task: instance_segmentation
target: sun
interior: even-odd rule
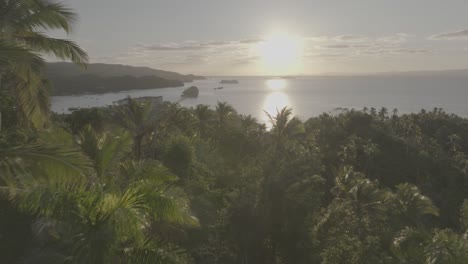
[[[262,61],[262,66],[267,74],[280,75],[293,74],[299,70],[300,66],[300,60],[302,53],[302,44],[300,38],[292,36],[283,32],[277,32],[265,38],[265,40],[257,44],[256,50]]]

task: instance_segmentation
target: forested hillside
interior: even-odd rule
[[[115,92],[132,90],[151,89],[159,88],[180,87],[184,86],[183,82],[175,80],[169,80],[154,76],[150,76],[136,77],[132,76],[104,77],[86,74],[87,75],[83,75],[68,77],[56,77],[50,79],[53,87],[52,92],[53,95],[75,95],[87,93],[92,94],[115,93]]]
[[[87,64],[86,67],[81,67],[72,63],[60,62],[62,63],[47,63],[46,72],[46,76],[52,86],[51,91],[53,95],[72,95],[88,93],[94,94],[98,94],[128,90],[151,89],[158,88],[179,87],[183,86],[184,82],[191,82],[194,80],[203,79],[203,77],[192,75],[185,75],[169,71],[157,70],[147,67],[136,67],[124,65],[94,63],[96,64]]]
[[[127,76],[141,77],[146,76],[155,76],[169,80],[175,80],[184,82],[188,82],[203,78],[203,77],[190,74],[186,75],[174,72],[153,69],[148,67],[137,67],[126,65],[115,64],[93,63],[88,64],[85,69],[72,63],[62,62],[56,63],[48,63],[47,66],[46,74],[48,78],[77,76],[85,74],[90,74],[106,78],[110,77]]]
[[[76,110],[69,115],[55,116],[48,132],[24,132],[20,134],[11,130],[2,132],[2,165],[26,156],[36,159],[33,153],[58,151],[60,158],[79,164],[72,170],[60,167],[43,167],[45,174],[37,174],[37,164],[25,161],[19,165],[34,178],[4,177],[6,192],[10,198],[3,201],[9,213],[3,220],[1,235],[12,242],[3,246],[3,253],[14,259],[25,254],[39,263],[38,248],[47,249],[48,254],[64,256],[85,256],[86,263],[96,260],[101,263],[113,258],[125,259],[131,257],[125,249],[142,250],[156,259],[167,258],[164,263],[461,263],[468,261],[468,241],[465,236],[468,208],[467,178],[468,120],[436,109],[415,114],[402,115],[382,109],[365,109],[361,111],[342,109],[303,121],[292,116],[288,108],[271,117],[271,124],[260,124],[253,117],[240,115],[228,104],[220,103],[214,108],[200,105],[193,109],[183,108],[176,104],[167,103],[158,115],[150,115],[151,108],[131,100],[128,106]],[[139,244],[134,236],[145,237],[148,244]],[[154,221],[141,226],[150,215]],[[18,188],[30,191],[18,193]]]

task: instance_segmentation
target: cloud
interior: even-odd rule
[[[249,68],[259,64],[261,61],[255,45],[265,40],[260,37],[243,38],[227,40],[217,40],[195,41],[191,40],[176,42],[146,43],[139,43],[129,47],[126,51],[106,57],[94,57],[92,61],[147,66],[177,71],[197,72],[209,69],[216,71],[222,71],[231,67],[238,68]],[[355,58],[371,60],[376,57],[405,56],[409,57],[430,52],[429,50],[409,44],[410,35],[401,33],[381,36],[342,35],[320,36],[305,37],[301,40],[304,50],[302,58],[305,62],[335,61],[346,60]]]
[[[134,45],[134,49],[142,51],[197,51],[204,50],[226,46],[234,44],[232,41],[206,41],[202,42],[194,41],[186,41],[181,43],[167,43],[147,44],[141,43]]]
[[[207,41],[209,42],[204,42],[200,43],[200,45],[205,46],[211,47],[222,46],[229,45],[233,43],[230,41]]]
[[[340,44],[359,45],[355,43],[368,43],[391,44],[398,44],[406,42],[410,36],[410,35],[403,33],[392,34],[394,35],[380,36],[373,36],[351,35],[327,36],[317,36],[307,37],[303,40],[314,42],[323,42],[331,44]]]
[[[320,46],[320,48],[335,49],[346,49],[351,47],[350,45],[344,44],[332,44],[328,45]]]
[[[261,58],[257,56],[247,56],[249,57],[237,58],[233,60],[232,60],[231,64],[234,65],[245,65],[253,63],[258,62]]]
[[[416,54],[429,53],[430,51],[426,49],[414,49],[402,48],[398,49],[386,48],[380,48],[376,49],[371,49],[363,50],[359,52],[360,54],[369,55],[392,55],[411,54]]]
[[[251,38],[249,39],[242,39],[238,41],[239,43],[246,44],[253,44],[258,43],[264,41],[262,38]]]
[[[203,55],[193,54],[189,54],[185,56],[170,57],[172,56],[166,57],[161,57],[160,60],[161,65],[170,67],[175,66],[197,65],[200,65],[206,63],[208,59],[207,57]]]
[[[261,38],[244,38],[246,39],[228,40],[219,40],[197,41],[190,40],[178,42],[144,43],[138,43],[128,48],[128,50],[123,52],[105,57],[99,57],[93,58],[93,61],[112,63],[137,64],[146,64],[149,66],[157,68],[163,68],[171,70],[210,67],[216,67],[214,65],[238,65],[246,65],[255,63],[259,60],[251,51],[254,44],[263,41]]]
[[[339,58],[348,57],[349,55],[350,54],[342,53],[314,53],[306,55],[306,57],[313,58]]]
[[[459,30],[454,32],[450,32],[438,34],[431,36],[430,39],[440,40],[463,39],[467,39],[468,37],[468,29],[464,29],[466,30]]]
[[[354,48],[368,48],[373,46],[377,46],[375,44],[369,43],[367,44],[356,44],[351,46]]]
[[[370,56],[374,55],[383,56],[413,55],[431,52],[428,50],[423,48],[413,47],[407,47],[411,36],[409,34],[401,33],[394,34],[381,36],[344,35],[311,37],[303,39],[308,42],[306,49],[308,54],[304,57],[311,58],[340,58],[351,57]],[[340,51],[338,52],[332,52],[332,50]]]
[[[150,45],[140,44],[136,45],[137,48],[141,50],[156,51],[183,51],[200,50],[208,48],[209,46],[202,45],[198,44],[181,44],[171,43],[169,44],[154,44]]]
[[[341,35],[343,36],[338,36],[334,38],[334,39],[338,41],[349,42],[360,42],[368,40],[368,38],[364,36],[358,35]]]
[[[425,49],[399,49],[391,51],[394,53],[400,53],[400,54],[402,53],[411,54],[426,53],[431,52],[429,50]]]
[[[388,36],[380,37],[376,39],[376,42],[379,43],[395,44],[399,44],[407,42],[407,41],[410,36],[410,35],[403,33],[399,33],[394,35]]]
[[[381,49],[377,49],[375,50],[364,50],[359,52],[359,54],[370,55],[381,55],[389,52]]]

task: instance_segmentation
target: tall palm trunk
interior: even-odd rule
[[[0,109],[0,133],[2,130],[2,112]],[[0,73],[0,91],[2,91],[2,82],[3,84],[2,79],[3,75],[4,74]]]
[[[133,147],[134,155],[136,160],[140,160],[141,156],[141,146],[143,139],[143,135],[139,134],[141,135],[136,135],[134,138],[134,143]]]

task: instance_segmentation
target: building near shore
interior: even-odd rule
[[[154,107],[154,105],[158,105],[163,103],[163,97],[161,96],[144,96],[146,97],[131,98],[133,99],[138,103],[151,103]],[[122,99],[115,102],[113,103],[120,106],[122,106],[128,104],[129,100],[129,97]]]

